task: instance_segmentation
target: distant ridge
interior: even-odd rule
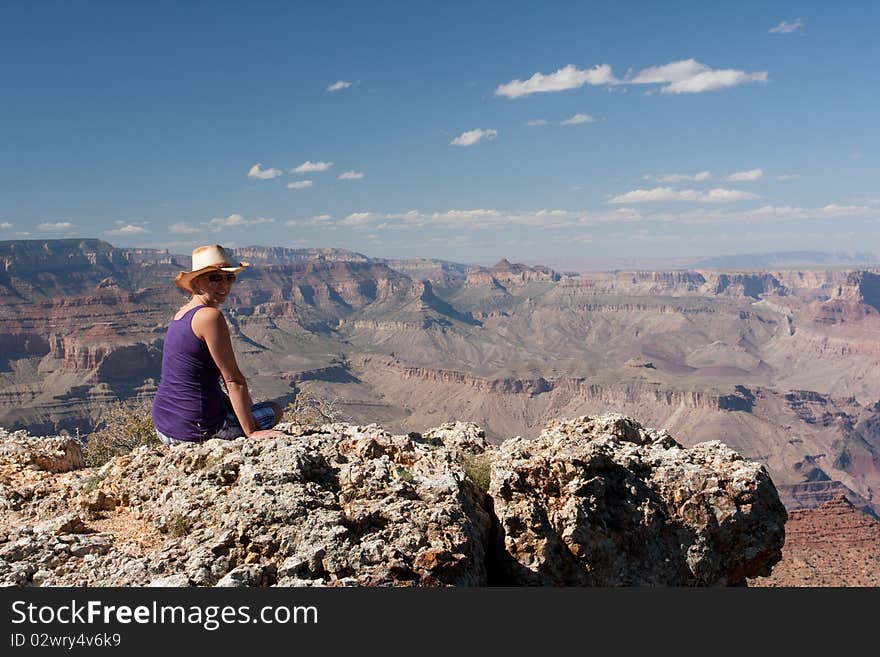
[[[695,262],[694,268],[719,269],[779,269],[801,267],[869,266],[880,264],[880,259],[874,253],[831,253],[815,251],[795,251],[793,252],[774,252],[759,254],[743,254],[709,257],[700,259]]]
[[[372,260],[360,253],[338,248],[301,248],[297,249],[281,247],[249,246],[231,249],[232,253],[238,258],[251,262],[257,262],[265,264],[287,264],[305,262],[317,260],[355,262],[367,263]]]

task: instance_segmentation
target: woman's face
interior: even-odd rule
[[[223,304],[231,292],[232,287],[236,280],[236,274],[218,271],[201,275],[195,279],[194,289],[199,290],[209,303]]]

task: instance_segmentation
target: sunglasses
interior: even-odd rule
[[[217,283],[221,282],[225,280],[229,282],[235,282],[237,277],[235,273],[230,273],[226,274],[211,274],[208,276],[208,280],[213,283]]]

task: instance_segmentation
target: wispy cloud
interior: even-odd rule
[[[340,80],[328,86],[326,90],[329,92],[334,92],[342,90],[350,87],[353,83],[344,80]]]
[[[578,214],[565,210],[509,211],[490,209],[473,209],[469,210],[450,210],[443,212],[423,212],[415,210],[399,213],[360,212],[349,215],[340,223],[354,229],[389,230],[404,230],[427,227],[461,230],[480,230],[510,226],[527,226],[545,228],[555,228],[578,225]]]
[[[750,73],[734,69],[714,69],[693,59],[686,59],[659,66],[649,67],[627,76],[625,83],[632,84],[666,84],[661,89],[662,93],[673,94],[706,92],[753,82],[765,82],[769,79],[766,71]]]
[[[169,227],[169,232],[177,234],[190,234],[213,233],[219,232],[225,228],[237,228],[269,223],[274,223],[275,219],[262,217],[251,219],[245,219],[241,214],[232,214],[225,217],[217,218],[213,218],[208,221],[195,225],[185,222],[177,222]]]
[[[696,181],[698,182],[707,180],[711,178],[711,172],[707,170],[692,175],[690,174],[645,174],[642,179],[649,180],[655,180],[659,182],[670,183],[674,183],[690,181]]]
[[[291,189],[304,189],[312,187],[314,184],[312,180],[303,180],[301,181],[290,182],[286,184],[286,188]]]
[[[343,173],[336,177],[340,180],[358,180],[364,178],[364,174],[356,171],[351,170]]]
[[[493,129],[474,129],[463,133],[452,141],[449,145],[460,146],[470,146],[479,142],[483,139],[492,140],[498,135],[497,131]]]
[[[769,206],[748,210],[713,208],[690,209],[678,212],[645,212],[626,206],[594,211],[554,209],[528,211],[482,208],[427,212],[414,209],[403,212],[364,211],[352,213],[336,223],[329,214],[285,222],[291,226],[319,226],[331,230],[341,227],[359,231],[403,231],[426,228],[451,230],[460,235],[467,231],[479,231],[517,228],[541,230],[581,230],[584,226],[625,225],[633,224],[690,225],[744,225],[812,219],[836,220],[850,218],[880,217],[880,209],[866,206],[830,204],[818,208],[782,207]],[[634,204],[651,201],[690,201],[706,203],[718,203],[759,198],[747,192],[718,189],[703,193],[694,190],[668,191],[648,199],[633,194],[626,200]],[[654,190],[635,190],[642,193]]]
[[[193,226],[186,222],[177,222],[169,227],[170,233],[181,234],[192,234],[205,232],[206,228]],[[220,229],[214,229],[215,231]]]
[[[131,224],[127,224],[114,229],[109,230],[104,232],[109,235],[119,236],[124,235],[131,235],[148,233],[149,231],[141,226]]]
[[[615,77],[610,66],[606,64],[598,65],[591,69],[585,70],[569,65],[551,74],[536,73],[525,81],[517,79],[498,86],[494,94],[510,98],[517,98],[543,92],[556,92],[579,88],[587,84],[610,86],[652,84],[663,85],[660,92],[668,94],[699,93],[731,87],[751,82],[766,82],[769,76],[765,70],[751,73],[736,69],[714,69],[691,58],[657,66],[648,67],[634,73],[630,73],[622,80]]]
[[[328,214],[320,214],[304,219],[295,219],[284,221],[284,226],[326,226],[332,222],[332,215]]]
[[[591,123],[597,120],[592,116],[587,114],[578,113],[569,118],[562,121],[560,125],[574,125],[586,123]]]
[[[783,174],[776,177],[777,181],[787,181],[796,180],[800,179],[800,174]]]
[[[207,222],[210,226],[231,227],[236,227],[253,225],[269,223],[273,223],[275,219],[262,217],[248,220],[237,214],[232,214],[224,218],[214,218]]]
[[[528,126],[542,126],[547,124],[547,121],[544,119],[532,119],[534,120],[529,120],[527,123]]]
[[[320,161],[316,162],[306,161],[300,165],[292,169],[291,168],[291,173],[300,173],[323,172],[328,170],[333,166],[333,162],[326,162]]]
[[[608,203],[617,204],[640,203],[687,202],[714,203],[721,203],[755,199],[760,197],[752,193],[736,190],[717,188],[704,192],[696,190],[678,190],[667,187],[659,187],[651,189],[637,189],[609,199]]]
[[[602,64],[588,70],[582,70],[573,65],[568,65],[551,74],[536,73],[525,81],[517,79],[498,86],[495,91],[496,95],[512,98],[516,98],[536,93],[564,91],[581,87],[588,84],[593,85],[612,84],[616,82],[609,65]]]
[[[778,25],[770,29],[768,33],[790,33],[798,30],[804,27],[805,24],[802,18],[798,18],[791,23],[784,21],[780,22]]]
[[[253,179],[272,179],[282,175],[282,170],[274,168],[261,169],[261,163],[257,163],[248,171],[247,177]]]
[[[878,209],[864,206],[829,204],[819,208],[806,208],[787,206],[765,206],[751,211],[750,216],[761,218],[784,219],[790,220],[795,219],[812,219],[866,216],[872,214],[878,214]]]
[[[0,229],[7,229],[11,228],[15,225],[14,224],[7,222],[0,222]]]
[[[725,180],[732,182],[751,182],[756,181],[762,178],[764,174],[763,170],[757,167],[756,169],[733,173],[727,176]]]
[[[370,227],[381,215],[371,212],[358,212],[347,215],[343,220],[339,221],[341,225],[356,228]]]
[[[38,230],[46,232],[63,232],[71,229],[75,226],[70,222],[44,222],[37,226]]]

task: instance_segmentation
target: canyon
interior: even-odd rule
[[[553,418],[617,412],[671,433],[686,445],[717,439],[767,468],[789,511],[818,507],[842,494],[855,508],[877,516],[880,507],[880,271],[871,268],[565,272],[503,260],[490,267],[424,259],[386,260],[338,249],[291,249],[253,246],[235,251],[236,257],[251,262],[225,306],[238,359],[256,397],[291,402],[301,393],[331,401],[343,421],[380,424],[391,431],[422,430],[458,420],[481,425],[490,443],[535,434]],[[175,272],[190,268],[189,258],[161,250],[117,248],[97,239],[0,242],[0,426],[43,434],[90,432],[110,402],[151,398],[159,379],[163,337],[171,314],[187,299],[172,283]]]

